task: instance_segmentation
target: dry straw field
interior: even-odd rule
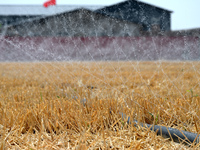
[[[123,118],[120,114],[121,111],[131,118],[145,123],[161,125],[191,132],[199,133],[200,127],[200,96],[200,66],[199,62],[166,62],[159,61],[155,62],[58,62],[0,63],[0,149],[25,149],[29,150],[40,149],[75,149],[79,150],[90,149],[172,149],[198,149],[200,144],[188,143],[190,146],[174,142],[157,135],[148,129],[141,127],[135,127],[134,124],[127,124],[127,117]]]

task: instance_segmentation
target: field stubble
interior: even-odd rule
[[[132,124],[126,124],[127,117],[123,120],[120,114],[122,112],[130,116],[131,120],[135,119],[142,122],[161,125],[191,132],[199,133],[200,99],[199,97],[200,91],[199,81],[200,77],[200,64],[197,62],[164,62],[160,61],[158,62],[60,62],[4,63],[0,63],[0,143],[0,149],[95,149],[178,149],[187,149],[192,148],[181,144],[177,144],[169,140],[156,135],[155,133],[147,129],[141,127],[137,128]],[[199,146],[191,144],[194,149]]]

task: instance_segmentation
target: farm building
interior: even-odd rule
[[[67,5],[59,6],[53,6],[46,8],[42,6],[0,6],[0,22],[1,20],[0,31],[5,36],[1,36],[0,41],[0,62],[3,61],[84,61],[131,60],[200,60],[199,41],[199,29],[170,32],[170,19],[171,11],[167,10],[135,0],[128,0],[120,3],[109,6],[77,6]]]
[[[12,6],[12,10],[7,6],[0,6],[4,9],[0,9],[0,21],[2,25],[8,27],[6,30],[8,35],[33,36],[99,36],[140,36],[143,31],[157,32],[164,31],[170,31],[170,17],[171,11],[164,9],[135,0],[127,0],[127,1],[109,6],[105,7],[101,6],[75,6],[71,5],[67,6],[54,6],[47,9],[40,6]]]
[[[45,8],[43,6],[37,5],[0,5],[0,24],[3,25],[8,25],[19,24],[21,21],[30,20],[34,18],[42,17],[52,15],[71,11],[77,9],[83,8],[83,7],[92,11],[102,8],[104,6],[100,6],[92,5],[93,6],[88,5],[84,6],[80,5],[62,5]]]
[[[200,38],[200,28],[194,28],[194,29],[180,30],[172,31],[174,32],[169,32],[169,34],[167,35],[172,36],[189,36],[196,37]]]
[[[147,31],[157,30],[166,31],[170,31],[171,21],[171,15],[172,11],[171,11],[158,7],[148,4],[135,0],[128,0],[123,2],[106,7],[97,10],[95,11],[111,17],[123,20],[126,20],[137,24],[141,24],[142,25],[144,30]]]
[[[25,22],[14,25],[11,26],[7,28],[7,34],[11,36],[17,35],[22,36],[71,36],[75,37],[79,36],[82,37],[86,36],[90,37],[101,36],[139,36],[140,34],[140,26],[131,22],[126,21],[122,20],[119,20],[109,17],[103,15],[86,9],[78,9],[73,11],[54,15],[40,18],[33,19]]]

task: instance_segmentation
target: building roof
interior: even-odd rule
[[[127,0],[117,3],[107,6],[104,7],[97,10],[97,11],[101,9],[104,9],[109,8],[114,6],[124,4],[122,3],[127,3],[129,1],[135,1],[139,4],[147,5],[158,9],[167,11],[171,13],[174,11],[172,11],[167,9],[154,5],[144,2],[142,2],[138,0]]]
[[[114,20],[123,21],[125,22],[134,24],[135,23],[125,20],[118,20],[117,18],[113,18],[97,12],[93,11],[89,9],[83,8],[80,8],[76,9],[69,11],[64,12],[50,15],[42,16],[40,16],[32,18],[19,21],[9,25],[7,27],[17,26],[19,25],[23,25],[25,23],[30,23],[30,22],[32,23],[37,22],[41,20],[48,19],[53,17],[57,17],[70,13],[77,13],[75,12],[80,13],[78,12],[83,13],[83,12],[85,13],[98,15],[103,16],[107,18],[113,19]]]
[[[46,8],[41,5],[0,5],[0,16],[22,16],[22,15],[26,16],[30,15],[29,16],[43,15],[45,16],[50,15],[57,14],[65,12],[71,11],[82,8],[88,9],[92,11],[99,9],[104,7],[105,6],[97,5],[59,5],[53,6]]]
[[[76,9],[84,8],[93,11],[108,7],[112,7],[114,5],[118,5],[122,3],[126,3],[128,1],[133,1],[131,0],[127,0],[119,3],[113,4],[108,6],[98,5],[61,5],[51,6],[47,8],[46,8],[41,5],[0,5],[0,16],[32,16],[45,15],[50,15],[57,14],[65,12],[72,11]],[[141,2],[137,0],[133,0],[136,1],[139,3],[155,7],[156,8],[164,10],[171,12],[173,12],[172,11],[153,5],[147,3]]]
[[[171,13],[172,13],[174,12],[165,8],[162,8],[162,7],[151,4],[150,4],[146,2],[145,3],[138,0],[135,1],[139,1],[137,2],[142,3],[147,5],[152,6],[156,8],[161,9],[167,11]]]

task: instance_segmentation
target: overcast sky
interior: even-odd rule
[[[200,28],[200,16],[199,18],[200,12],[200,0],[140,0],[140,1],[155,5],[173,11],[172,16],[172,24],[171,26],[172,30],[185,29]],[[114,4],[120,2],[124,1],[122,0],[98,0],[100,1],[94,0],[72,0],[74,1],[68,0],[57,0],[57,5],[64,4],[81,4],[100,5],[109,5]],[[37,4],[41,5],[47,0],[0,0],[0,4]]]

